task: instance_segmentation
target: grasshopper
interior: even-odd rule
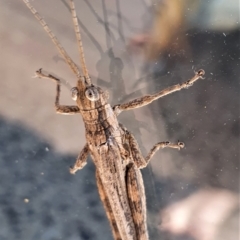
[[[117,117],[121,112],[145,106],[162,97],[182,89],[186,89],[199,79],[203,78],[204,70],[198,70],[193,78],[183,83],[172,86],[152,95],[143,96],[126,103],[116,105],[112,107],[108,102],[108,94],[99,87],[92,84],[85,62],[80,32],[77,17],[73,0],[69,0],[69,3],[79,50],[81,66],[83,74],[81,75],[78,67],[72,60],[48,26],[44,20],[39,14],[30,4],[28,0],[22,0],[41,24],[66,62],[77,77],[77,86],[71,89],[72,100],[76,101],[77,106],[64,106],[59,104],[60,92],[60,79],[50,74],[44,74],[40,68],[36,73],[37,77],[53,80],[57,84],[55,104],[56,112],[62,114],[81,114],[85,127],[86,144],[78,156],[75,165],[69,170],[73,174],[86,165],[88,155],[90,154],[96,167],[96,178],[99,194],[112,229],[113,235],[115,240],[145,240],[149,239],[147,230],[146,203],[144,187],[140,169],[146,167],[152,157],[159,149],[166,148],[174,148],[179,150],[185,146],[182,142],[175,143],[165,142],[160,142],[154,145],[153,147],[145,158],[142,155],[137,142],[134,137],[123,125],[118,122]]]

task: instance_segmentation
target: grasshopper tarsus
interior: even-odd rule
[[[60,79],[59,79],[56,77],[50,74],[45,74],[42,72],[42,68],[41,68],[35,72],[36,77],[41,78],[43,78],[53,80],[53,81],[58,83],[59,82],[60,84]]]
[[[179,147],[179,151],[180,149],[185,147],[185,144],[182,142],[178,141],[178,143],[177,143]]]
[[[205,76],[205,71],[202,69],[198,70],[196,73],[199,77],[203,79],[204,74]]]
[[[181,89],[178,90],[181,90],[183,88],[187,89],[193,85],[196,81],[200,79],[204,79],[205,71],[202,69],[198,70],[196,73],[195,71],[195,76],[191,78],[191,79],[187,81],[182,84],[180,84]]]

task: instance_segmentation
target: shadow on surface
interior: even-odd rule
[[[112,239],[110,228],[108,223],[97,192],[95,181],[95,168],[90,160],[85,168],[76,175],[71,175],[68,170],[69,166],[74,163],[76,156],[68,155],[61,155],[55,152],[49,144],[29,130],[17,123],[11,123],[1,117],[0,122],[0,175],[1,181],[0,196],[0,216],[1,220],[0,239],[42,239],[46,240],[61,239]]]

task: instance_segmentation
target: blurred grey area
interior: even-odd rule
[[[112,104],[127,101],[135,97],[156,92],[168,86],[185,81],[194,75],[194,71],[203,68],[206,73],[205,79],[198,82],[190,88],[160,99],[147,107],[122,114],[119,119],[136,136],[144,155],[158,141],[183,141],[187,147],[180,151],[166,149],[158,152],[147,169],[143,170],[147,198],[150,239],[175,240],[204,240],[239,239],[239,94],[239,56],[240,45],[239,24],[239,2],[234,0],[210,1],[171,0],[149,1],[140,0],[128,1],[83,1],[75,1],[81,29],[86,60],[93,82],[109,90]],[[0,45],[1,49],[0,68],[1,73],[0,88],[0,220],[0,240],[25,239],[51,240],[62,239],[76,240],[99,239],[113,239],[108,221],[98,195],[95,179],[95,167],[89,157],[87,165],[74,176],[69,174],[68,168],[74,164],[76,157],[85,143],[83,123],[80,116],[62,116],[54,113],[55,85],[45,80],[31,78],[36,70],[41,67],[66,81],[67,85],[74,86],[76,79],[67,66],[42,28],[26,7],[22,1],[3,0],[0,10]],[[36,0],[30,1],[44,18],[74,61],[78,64],[79,60],[68,2],[64,0],[59,1]],[[72,104],[69,91],[63,87],[61,98],[62,104]]]

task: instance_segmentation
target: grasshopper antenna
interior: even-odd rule
[[[79,26],[76,13],[75,6],[73,0],[69,0],[70,4],[71,14],[72,12],[72,18],[74,25],[75,32],[77,40],[78,47],[80,56],[80,60],[83,73],[86,81],[88,85],[91,85],[91,82],[86,65],[83,49],[83,47],[81,37]]]
[[[29,2],[28,0],[23,0],[23,1],[33,14],[42,26],[49,36],[54,44],[57,48],[59,52],[65,60],[66,62],[77,77],[78,78],[80,78],[80,72],[77,66],[69,56],[54,34],[53,33],[45,21],[42,17],[36,10]]]

